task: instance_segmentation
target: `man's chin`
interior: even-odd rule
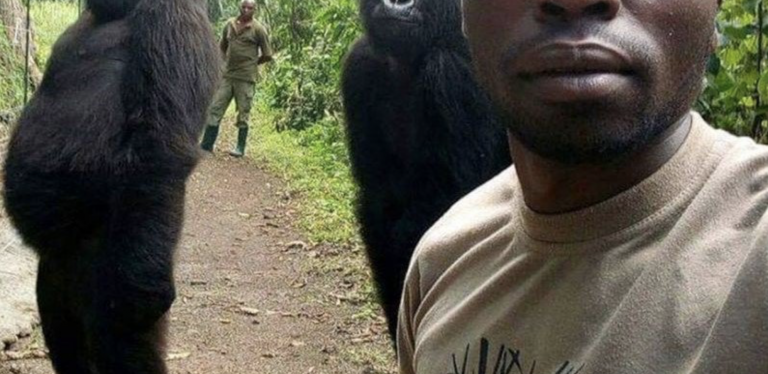
[[[574,166],[577,165],[602,165],[614,163],[631,154],[641,146],[637,141],[620,141],[613,139],[605,139],[586,144],[563,141],[559,141],[554,139],[533,139],[522,136],[513,132],[513,135],[525,148],[541,157],[561,164]]]
[[[589,109],[595,107],[581,107],[559,116],[549,116],[537,120],[525,119],[519,115],[506,121],[512,135],[528,150],[540,156],[566,165],[589,164],[609,164],[617,161],[645,146],[668,127],[667,124],[638,120],[639,116],[634,118],[613,115],[610,121]]]

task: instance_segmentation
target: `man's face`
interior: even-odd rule
[[[566,163],[602,163],[641,148],[685,115],[700,92],[706,59],[713,52],[714,24],[717,8],[717,0],[464,0],[464,22],[479,77],[507,122],[512,133],[526,148],[544,157]]]
[[[255,3],[251,2],[242,2],[240,8],[240,12],[241,16],[246,17],[252,17],[254,13],[255,9]]]

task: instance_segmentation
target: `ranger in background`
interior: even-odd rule
[[[250,115],[255,89],[255,85],[258,74],[258,65],[272,61],[272,51],[266,29],[260,22],[254,19],[256,4],[254,0],[242,0],[240,7],[240,16],[228,21],[223,32],[220,45],[225,61],[225,68],[222,81],[209,110],[208,120],[201,146],[204,151],[212,152],[214,144],[218,135],[220,122],[229,105],[234,97],[238,113],[236,124],[238,129],[237,146],[229,154],[235,157],[242,157],[245,153],[249,124]]]

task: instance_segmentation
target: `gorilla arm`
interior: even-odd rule
[[[131,31],[128,46],[131,54],[122,78],[121,93],[126,121],[122,131],[123,148],[130,163],[115,177],[109,208],[111,215],[107,231],[108,254],[114,263],[124,264],[116,274],[104,274],[123,296],[115,300],[103,300],[119,307],[112,309],[120,315],[110,320],[134,321],[138,326],[156,319],[167,310],[174,297],[172,273],[173,253],[182,223],[186,179],[198,159],[197,141],[219,72],[219,53],[200,1],[181,0],[142,0],[126,20]]]
[[[142,133],[133,146],[140,152],[145,144],[152,144],[151,157],[161,157],[155,160],[144,158],[145,163],[156,161],[155,166],[172,165],[174,169],[167,171],[188,173],[194,165],[197,155],[197,140],[204,124],[205,110],[209,105],[220,71],[220,56],[205,14],[204,1],[161,0],[145,1],[139,3],[128,19],[132,32],[128,47],[133,53],[128,67],[123,78],[123,101],[128,119],[127,130]],[[149,137],[149,143],[145,143],[144,136]],[[192,34],[189,30],[198,31]]]
[[[387,148],[386,135],[388,128],[387,121],[392,117],[379,108],[393,99],[386,96],[397,98],[396,93],[385,93],[388,77],[388,67],[385,61],[376,55],[367,38],[362,38],[355,43],[346,59],[342,79],[342,90],[350,154],[353,174],[364,189],[375,188],[388,181],[388,172],[395,155]]]

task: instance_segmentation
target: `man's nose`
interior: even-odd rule
[[[564,22],[573,21],[582,18],[591,18],[605,20],[609,20],[614,18],[621,7],[622,0],[536,0],[536,17],[538,21],[543,23],[552,22]]]

